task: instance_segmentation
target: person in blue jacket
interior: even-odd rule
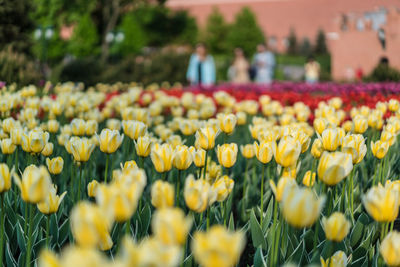
[[[215,66],[213,57],[207,53],[206,45],[200,42],[196,47],[195,53],[192,54],[190,60],[186,76],[191,85],[204,86],[210,86],[214,84],[216,79]]]

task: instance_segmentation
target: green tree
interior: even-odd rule
[[[120,51],[122,55],[134,54],[140,51],[147,43],[146,37],[145,33],[141,27],[141,26],[137,21],[134,13],[130,12],[123,16],[121,24],[119,28],[124,33],[125,37],[124,41],[120,44]]]
[[[291,29],[288,38],[288,43],[287,52],[292,55],[297,54],[298,50],[297,37],[295,33],[294,29]]]
[[[9,46],[12,47],[14,52],[18,52],[29,53],[30,48],[31,44],[31,33],[33,29],[34,24],[29,15],[32,7],[30,0],[2,0],[0,3],[0,50],[2,50]]]
[[[300,46],[300,54],[307,57],[308,55],[309,57],[312,51],[311,43],[310,42],[308,38],[304,38]]]
[[[73,35],[69,43],[68,49],[71,53],[77,57],[83,57],[95,54],[97,51],[97,46],[99,39],[97,31],[96,26],[93,21],[89,14],[85,14],[80,20],[74,31]]]
[[[326,39],[324,31],[321,29],[320,29],[317,34],[314,51],[315,54],[327,54],[328,52],[326,41]]]
[[[237,47],[241,47],[247,56],[253,55],[256,50],[256,45],[265,42],[265,37],[261,29],[257,23],[254,13],[247,7],[245,7],[236,15],[234,23],[231,25],[228,36],[227,40],[228,40],[229,47],[231,50]]]
[[[227,38],[229,29],[229,25],[226,23],[224,18],[219,9],[215,7],[210,15],[208,16],[204,34],[201,39],[205,43],[206,43],[211,54],[224,54],[229,53],[229,46],[227,42]]]

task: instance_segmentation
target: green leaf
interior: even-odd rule
[[[295,262],[300,263],[303,253],[304,248],[304,244],[302,240],[293,252],[289,257],[287,261],[288,262]]]
[[[360,240],[362,238],[364,227],[362,223],[360,222],[360,218],[356,223],[352,230],[352,231],[350,235],[350,243],[351,247],[356,247],[356,245]]]
[[[252,210],[250,217],[250,227],[253,244],[254,248],[255,247],[261,246],[264,249],[266,249],[266,241],[263,233],[255,215],[254,210]]]
[[[230,217],[228,227],[229,230],[234,231],[235,229],[235,224],[232,212],[230,215]]]
[[[183,262],[184,267],[192,267],[193,265],[193,256],[192,254],[190,255],[189,256],[185,258],[184,263]]]
[[[25,235],[21,226],[19,223],[17,223],[16,228],[17,235],[17,239],[18,245],[21,251],[25,251],[26,249],[26,245],[27,243],[25,239]]]
[[[273,210],[274,202],[273,198],[271,198],[268,205],[265,216],[263,222],[263,231],[265,231],[272,219],[273,214]]]
[[[142,234],[145,235],[148,233],[149,225],[150,227],[151,217],[151,210],[149,204],[146,204],[146,205],[142,212],[140,218],[141,216],[142,226]]]
[[[67,218],[59,228],[59,234],[58,243],[61,247],[67,239],[70,231],[69,230],[69,221]]]
[[[267,265],[264,258],[261,247],[258,247],[254,256],[254,262],[253,260],[254,267],[267,267]]]
[[[12,254],[8,243],[6,245],[6,259],[7,267],[14,267],[18,265],[14,258]]]
[[[57,214],[53,214],[55,215],[51,215],[50,220],[50,233],[52,242],[55,243],[58,241],[59,237],[59,232],[57,220]],[[47,218],[46,219],[47,221]]]

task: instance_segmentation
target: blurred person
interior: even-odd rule
[[[313,55],[309,56],[308,61],[305,65],[305,79],[307,83],[311,84],[315,83],[319,81],[320,71],[320,65],[315,59]]]
[[[190,60],[186,76],[189,82],[193,85],[203,86],[201,85],[209,86],[214,84],[216,79],[215,66],[213,57],[207,53],[207,49],[204,43],[199,43],[196,47],[195,53],[192,54]]]
[[[264,44],[259,44],[257,47],[257,52],[254,57],[253,63],[255,67],[255,79],[257,83],[268,84],[272,82],[274,72],[275,62],[275,57],[273,53],[267,49],[266,45]]]
[[[250,81],[249,72],[250,65],[244,54],[243,50],[240,48],[235,48],[234,53],[235,57],[233,62],[228,71],[228,75],[230,80],[234,83],[247,83]]]
[[[356,81],[360,82],[360,80],[361,82],[364,76],[364,73],[362,68],[361,66],[357,66],[359,67],[357,68],[355,73]]]

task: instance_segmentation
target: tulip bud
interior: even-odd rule
[[[89,120],[86,122],[85,133],[88,136],[92,136],[96,133],[98,128],[98,124],[97,121],[93,120]]]
[[[169,144],[164,144],[160,145],[156,143],[152,146],[150,156],[151,156],[151,160],[157,172],[162,173],[171,170],[172,166],[172,162],[173,150],[171,145]]]
[[[49,138],[49,134],[48,132],[44,132],[40,129],[36,129],[32,130],[28,133],[23,133],[22,138],[22,148],[25,152],[32,153],[40,153],[44,148],[48,142]]]
[[[91,154],[95,147],[96,146],[92,143],[91,143],[89,139],[85,138],[79,138],[75,137],[77,138],[71,138],[69,142],[69,145],[66,146],[67,150],[69,149],[73,156],[75,161],[80,162],[87,162],[89,159]]]
[[[55,185],[51,186],[49,191],[47,195],[45,196],[44,200],[38,203],[37,206],[40,212],[44,214],[49,215],[57,212],[59,208],[59,206],[65,196],[67,192],[65,192],[59,196],[56,194],[56,190]]]
[[[400,232],[396,231],[390,231],[386,236],[382,242],[380,248],[380,253],[385,262],[388,266],[400,266],[400,246],[399,248],[400,240]]]
[[[22,128],[15,128],[13,129],[12,129],[10,134],[11,136],[12,143],[15,145],[21,145],[22,143],[22,138],[23,132]]]
[[[232,143],[230,144],[218,145],[217,150],[217,155],[219,163],[226,168],[230,168],[235,164],[237,157],[238,148],[236,143]]]
[[[275,142],[262,141],[259,145],[257,142],[254,142],[255,152],[255,154],[257,158],[261,163],[265,164],[271,161],[274,151],[274,146],[276,146]]]
[[[72,134],[77,136],[81,136],[85,135],[86,125],[85,121],[82,119],[74,118],[71,122],[71,126]]]
[[[320,139],[314,139],[314,141],[311,149],[311,153],[313,157],[317,159],[320,158],[320,157],[324,150],[323,151],[322,143]]]
[[[1,149],[3,154],[10,154],[14,153],[15,149],[16,149],[16,145],[12,143],[12,140],[8,138],[1,140]]]
[[[316,173],[314,172],[311,173],[311,171],[307,171],[304,176],[302,181],[303,185],[307,186],[308,187],[312,187],[314,185],[316,177]]]
[[[195,180],[193,175],[189,175],[186,179],[185,183],[184,192],[184,197],[186,204],[188,208],[197,212],[200,213],[205,211],[207,207],[216,201],[216,194],[207,181],[203,180]]]
[[[250,159],[254,157],[256,153],[255,145],[253,144],[247,144],[243,146],[242,144],[240,147],[241,153],[244,158]],[[272,153],[271,154],[272,156]]]
[[[10,171],[7,165],[8,164],[3,163],[1,163],[0,166],[0,193],[2,193],[9,190],[11,187],[11,177],[13,172],[12,170],[10,174]]]
[[[241,254],[245,246],[245,235],[242,231],[232,232],[229,231],[220,225],[214,225],[206,232],[196,232],[193,237],[192,244],[192,251],[196,260],[200,265],[205,267],[218,266],[228,267],[229,266],[235,266],[238,262]]]
[[[371,150],[373,154],[376,158],[380,159],[384,158],[387,153],[389,149],[389,143],[379,140],[378,140],[375,142],[371,141]]]
[[[56,175],[61,173],[63,169],[63,166],[64,162],[62,157],[55,157],[57,158],[49,159],[51,158],[46,158],[46,164],[50,173]]]
[[[331,128],[323,131],[321,137],[318,138],[321,139],[322,145],[324,150],[330,151],[334,151],[338,148],[341,143],[341,136],[339,132],[338,128]]]
[[[52,145],[54,144],[50,142],[48,143],[47,143],[41,153],[42,155],[46,157],[50,156],[53,152],[54,145]]]
[[[206,151],[202,149],[196,149],[195,147],[191,146],[189,149],[191,153],[194,164],[199,168],[204,167],[205,163],[205,159]]]
[[[215,144],[215,140],[218,135],[219,132],[214,130],[212,127],[207,127],[205,128],[200,128],[196,133],[196,141],[202,149],[207,150],[214,148]]]
[[[328,121],[324,118],[316,118],[313,123],[314,129],[315,129],[317,133],[321,135],[325,129],[326,129],[328,125]]]
[[[368,127],[368,123],[367,118],[361,115],[357,115],[353,120],[354,128],[354,132],[360,134],[364,133],[367,129]]]
[[[291,225],[295,227],[300,228],[308,227],[314,224],[318,217],[321,212],[325,200],[324,196],[317,199],[312,190],[308,188],[289,187],[283,192],[283,196],[281,202],[282,212],[283,216],[287,222]]]
[[[147,136],[142,136],[138,137],[137,141],[133,141],[135,142],[135,147],[137,155],[141,157],[146,157],[150,154],[151,148],[151,141],[149,137]]]
[[[337,184],[350,174],[353,168],[352,159],[351,155],[341,152],[324,152],[319,162],[318,169],[318,178],[322,181],[329,186],[332,186]]]
[[[47,123],[47,128],[50,133],[57,133],[59,129],[60,125],[58,121],[56,120],[49,120]]]
[[[170,183],[159,180],[158,180],[152,185],[151,192],[151,202],[154,207],[158,209],[166,208],[169,207],[173,207],[174,203],[174,196],[175,192],[174,188]]]
[[[354,134],[352,135],[347,135],[347,136],[343,138],[342,147],[342,152],[349,153],[352,157],[352,161],[354,165],[360,163],[366,155],[367,149],[363,135],[359,134]]]
[[[286,188],[297,186],[296,180],[294,178],[290,177],[281,177],[278,182],[277,187],[272,179],[269,181],[271,189],[275,196],[276,200],[276,201],[280,202],[282,200],[283,194]]]
[[[348,260],[346,254],[342,251],[337,251],[332,257],[326,260],[324,260],[321,256],[320,259],[321,263],[321,267],[346,267],[348,262]]]
[[[246,124],[247,120],[247,116],[245,112],[240,111],[236,113],[237,120],[237,124],[240,125],[242,125]]]
[[[184,120],[180,120],[179,125],[179,129],[183,135],[188,136],[194,134],[198,128],[196,124],[195,124],[193,120],[189,120],[188,119]]]
[[[351,225],[349,221],[348,221],[343,213],[337,212],[333,212],[329,218],[325,218],[325,216],[322,220],[322,225],[327,239],[333,241],[337,242],[341,242],[347,235],[349,232]]]
[[[22,180],[15,172],[13,175],[14,180],[17,185],[21,191],[21,196],[24,201],[28,203],[36,204],[44,200],[48,194],[51,187],[51,180],[50,175],[47,170],[44,166],[36,167],[35,165],[31,165],[26,167],[22,175]]]
[[[172,162],[173,166],[179,170],[185,170],[189,168],[192,163],[192,156],[190,152],[188,147],[184,145],[177,145],[173,153],[173,157]]]
[[[395,112],[399,110],[400,104],[398,100],[394,99],[390,99],[388,104],[388,108],[391,112]]]
[[[217,196],[216,200],[219,202],[221,202],[225,201],[229,194],[231,193],[234,186],[234,182],[233,179],[229,178],[229,176],[225,175],[224,176],[216,180],[212,185],[213,190],[216,192]]]
[[[223,115],[225,114],[218,114],[220,115],[216,117],[219,121],[219,127],[221,130],[222,131],[227,134],[232,134],[235,128],[237,121],[237,117],[233,114]]]
[[[390,222],[394,221],[397,217],[399,212],[399,207],[400,201],[398,192],[395,191],[390,188],[386,188],[379,184],[378,186],[374,186],[368,190],[366,194],[362,198],[362,202],[369,215],[377,222]]]
[[[96,195],[99,184],[97,181],[98,180],[92,180],[92,181],[88,183],[87,188],[88,196],[91,197],[96,197]]]
[[[279,142],[278,146],[274,143],[273,147],[274,155],[276,162],[283,167],[288,167],[296,165],[297,159],[299,158],[301,151],[301,146],[300,142],[295,140],[293,137],[289,136],[284,136]]]
[[[135,121],[131,120],[127,121],[123,120],[125,121],[122,121],[122,125],[125,135],[127,135],[130,139],[134,140],[138,140],[138,138],[145,135],[147,130],[147,127],[143,122],[139,121]]]
[[[118,130],[111,130],[106,128],[102,130],[100,136],[98,136],[98,138],[100,146],[100,150],[105,153],[109,154],[113,153],[118,149],[121,144],[123,140],[124,136],[123,133],[121,136]]]

